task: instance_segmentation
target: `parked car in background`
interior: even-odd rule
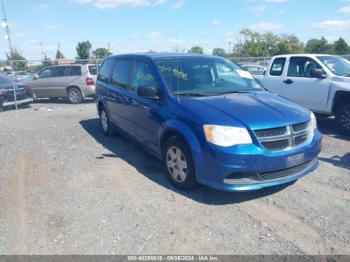
[[[71,103],[75,104],[82,103],[85,97],[95,97],[95,85],[97,70],[97,65],[91,64],[69,64],[65,65],[50,66],[43,69],[32,79],[25,82],[32,88],[35,98],[68,98]]]
[[[14,72],[14,77],[16,81],[22,81],[26,79],[32,79],[34,75],[34,73],[23,71],[17,71],[19,72]]]
[[[33,95],[31,89],[26,85],[21,83],[17,83],[13,81],[13,79],[4,74],[0,74],[0,111],[2,111],[6,109],[7,108],[13,107],[17,104],[18,106],[23,105],[28,105],[33,102]]]
[[[326,55],[296,54],[298,55],[286,55],[274,57],[268,68],[263,81],[263,86],[267,89],[289,100],[304,106],[317,113],[329,116],[335,115],[337,127],[346,134],[350,136],[350,62],[347,60],[338,56]]]
[[[103,132],[107,135],[112,135],[114,129],[127,136],[164,162],[170,181],[177,187],[185,190],[194,188],[200,183],[220,190],[235,191],[254,190],[293,182],[315,170],[318,165],[317,156],[321,149],[321,135],[317,130],[315,117],[309,110],[265,90],[256,82],[250,74],[228,60],[218,57],[183,54],[154,54],[113,56],[105,60],[99,72],[96,88],[98,114]]]
[[[264,73],[265,75],[266,68],[259,65],[249,64],[245,64],[241,66],[244,70],[248,71],[255,79],[258,83],[262,84],[264,77]]]

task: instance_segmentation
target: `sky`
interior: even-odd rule
[[[20,50],[27,59],[42,59],[42,49],[50,58],[54,57],[59,44],[63,53],[67,57],[73,58],[77,55],[75,49],[77,42],[88,40],[92,43],[93,49],[101,47],[109,47],[114,54],[151,51],[172,52],[177,49],[183,51],[188,49],[195,45],[199,45],[203,47],[206,53],[211,53],[213,48],[220,47],[227,50],[230,42],[235,43],[240,39],[239,31],[245,27],[262,33],[269,31],[279,34],[294,34],[304,41],[313,38],[326,37],[330,42],[342,37],[350,43],[350,0],[320,0],[316,1],[298,0],[49,0],[4,0],[7,12],[13,46]],[[5,53],[8,49],[5,30],[0,26],[0,59],[5,57]],[[4,19],[1,12],[0,19]]]

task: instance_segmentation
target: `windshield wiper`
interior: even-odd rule
[[[199,97],[203,97],[207,96],[207,95],[199,93],[174,93],[174,96],[192,96]]]
[[[231,94],[235,94],[239,93],[237,94],[247,93],[254,92],[252,91],[241,91],[238,90],[234,91],[230,91],[217,93],[211,94],[209,95],[214,95],[218,96],[219,95]]]

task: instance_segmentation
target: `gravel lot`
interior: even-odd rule
[[[94,103],[75,106],[66,104],[50,104],[43,101],[23,110],[0,112],[0,254],[201,254],[350,254],[350,140],[334,131],[332,118],[319,120],[320,129],[325,134],[323,151],[320,156],[320,166],[318,170],[293,185],[250,193],[223,193],[204,187],[192,192],[183,193],[173,188],[168,181],[161,163],[122,137],[106,138],[100,131]]]

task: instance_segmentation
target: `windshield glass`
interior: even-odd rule
[[[331,70],[334,74],[342,76],[350,76],[350,62],[343,58],[335,56],[319,56],[318,59]]]
[[[159,70],[165,81],[170,92],[174,95],[206,96],[240,92],[263,91],[263,89],[252,77],[248,72],[244,71],[238,66],[226,59],[203,57],[169,57],[167,58],[159,58],[155,60]]]

